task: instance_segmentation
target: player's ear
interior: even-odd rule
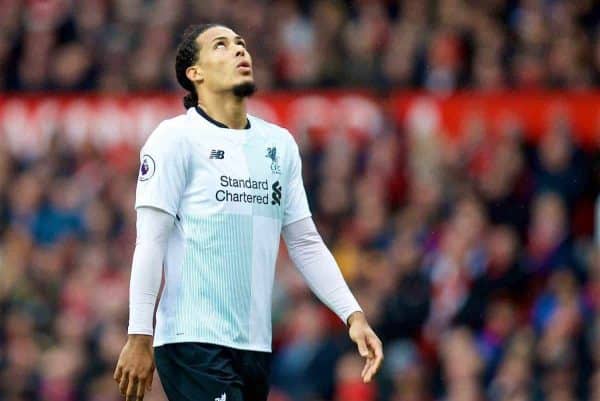
[[[202,68],[197,65],[189,66],[186,70],[186,75],[189,80],[195,83],[199,83],[203,82],[204,78],[204,74]]]

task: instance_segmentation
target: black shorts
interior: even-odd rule
[[[266,401],[269,390],[269,379],[271,359],[271,353],[254,351],[240,350],[218,345],[203,343],[175,343],[159,346],[154,349],[156,366],[162,384],[169,401]]]

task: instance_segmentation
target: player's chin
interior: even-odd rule
[[[254,94],[256,90],[256,86],[252,77],[241,80],[233,86],[233,92],[236,96],[241,97],[248,97]]]

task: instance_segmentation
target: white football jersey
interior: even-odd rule
[[[177,342],[206,342],[240,349],[271,351],[271,295],[282,226],[310,216],[301,174],[301,160],[296,142],[287,130],[253,116],[248,116],[249,126],[245,129],[229,129],[191,107],[187,113],[162,122],[149,137],[140,152],[141,164],[136,193],[135,207],[152,207],[161,209],[176,217],[175,226],[170,236],[164,264],[166,282],[157,310],[154,346]]]

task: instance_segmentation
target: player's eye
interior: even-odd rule
[[[214,49],[216,49],[220,47],[225,47],[225,43],[224,41],[220,41],[215,44]]]
[[[241,41],[238,41],[238,44],[245,48],[246,48],[246,46],[245,42]]]

